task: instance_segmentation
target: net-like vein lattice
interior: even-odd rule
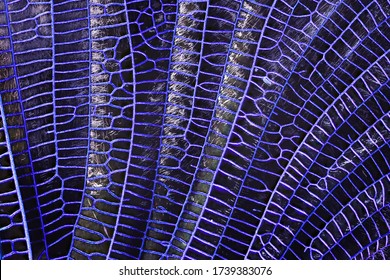
[[[390,259],[390,2],[385,0],[53,0],[0,0],[0,256],[4,259]]]

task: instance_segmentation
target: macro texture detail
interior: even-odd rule
[[[390,0],[24,0],[0,0],[0,258],[8,259],[390,259]]]

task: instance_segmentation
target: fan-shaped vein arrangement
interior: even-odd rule
[[[389,241],[390,225],[390,121],[390,2],[386,0],[284,0],[139,0],[135,1],[119,0],[0,0],[0,256],[5,259],[390,259]]]

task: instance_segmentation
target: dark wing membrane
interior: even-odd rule
[[[10,5],[4,1],[0,1],[0,17],[1,21],[0,54],[1,61],[0,68],[1,120],[2,129],[3,153],[4,160],[0,169],[2,180],[9,180],[2,183],[0,192],[5,196],[1,201],[1,211],[6,215],[11,215],[16,211],[24,211],[24,238],[30,238],[28,246],[30,251],[28,255],[31,258],[38,258],[47,249],[43,227],[42,212],[38,195],[37,182],[34,171],[36,167],[33,163],[33,142],[30,142],[30,136],[35,134],[27,134],[33,119],[27,112],[30,106],[22,102],[26,96],[26,87],[30,90],[34,90],[34,81],[28,82],[28,73],[23,74],[24,66],[22,62],[24,53],[19,49],[17,32],[22,24],[11,24],[15,16],[17,5]],[[0,236],[4,258],[18,251],[12,246],[7,245],[8,240],[13,235],[21,235],[21,229],[13,229],[10,237]],[[13,223],[9,216],[0,222],[1,232],[6,231]],[[8,203],[12,196],[14,203],[19,200],[18,210],[14,209],[9,210]],[[28,98],[33,103],[34,98]],[[40,67],[38,61],[36,67]],[[7,196],[10,191],[10,197]],[[17,67],[18,63],[22,64]]]
[[[171,65],[173,32],[177,13],[176,1],[165,0],[161,1],[130,1],[127,5],[130,37],[134,61],[134,89],[135,103],[133,115],[133,135],[130,150],[125,181],[122,192],[122,199],[120,213],[116,227],[115,235],[112,241],[111,252],[108,258],[119,259],[127,258],[140,259],[143,247],[146,243],[147,225],[152,215],[152,209],[157,206],[153,201],[157,165],[160,152],[161,138],[163,131],[163,123],[166,106],[169,71]]]
[[[314,34],[316,34],[328,15],[334,10],[335,4],[328,1],[321,1],[316,4],[294,2],[288,5],[282,1],[270,1],[268,7],[256,6],[249,6],[259,13],[263,13],[261,33],[257,39],[253,63],[249,68],[250,73],[242,101],[238,104],[234,118],[228,122],[226,138],[216,170],[211,174],[206,201],[197,224],[197,228],[188,248],[188,254],[190,258],[200,246],[203,237],[208,239],[209,256],[220,258],[229,257],[242,258],[247,251],[262,211],[269,198],[268,189],[273,189],[272,175],[278,172],[272,163],[272,159],[260,154],[256,151],[267,131],[274,128],[274,124],[271,119],[278,101],[291,74]],[[271,141],[274,145],[271,151],[279,161],[281,149],[278,144],[282,137],[278,137],[274,134]],[[264,170],[258,165],[264,162]],[[244,38],[252,38],[247,33]],[[257,181],[253,180],[255,176],[259,176]],[[268,181],[262,183],[263,178]],[[290,140],[289,136],[286,141]]]
[[[390,0],[136,0],[0,0],[0,256],[5,259],[390,259],[389,241],[390,227]]]
[[[78,213],[71,251],[69,253],[69,257],[75,259],[103,259],[107,257],[114,233],[121,202],[123,185],[124,184],[132,132],[134,101],[134,66],[129,35],[129,27],[127,21],[127,7],[123,1],[110,1],[104,5],[97,1],[89,1],[88,9],[89,21],[88,31],[89,41],[89,67],[90,71],[89,82],[89,114],[88,149],[87,162],[85,166],[85,185],[80,212]]]
[[[7,128],[5,126],[5,120],[4,107],[0,99],[0,202],[2,206],[0,214],[1,227],[0,232],[0,242],[1,246],[0,255],[2,259],[32,259],[31,244],[29,239],[28,226],[26,223],[26,218],[21,195],[14,163],[12,157],[9,137]]]

